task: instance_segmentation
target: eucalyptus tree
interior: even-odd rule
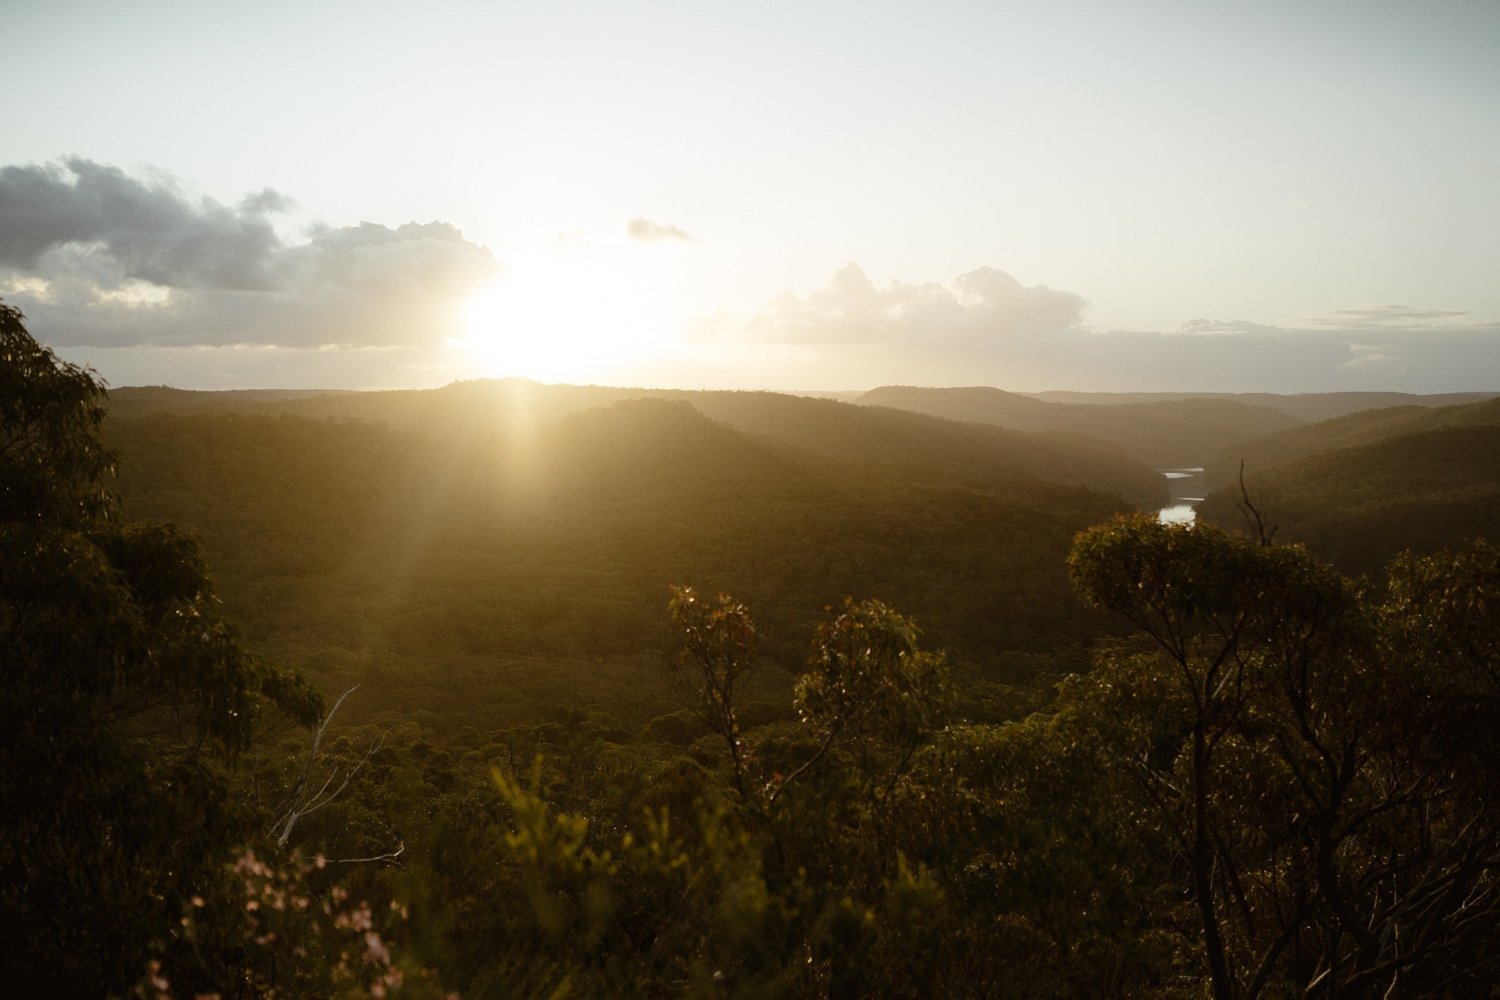
[[[228,792],[223,769],[274,718],[310,723],[321,714],[321,697],[300,679],[249,654],[221,611],[195,545],[170,527],[126,523],[110,490],[114,459],[100,438],[105,387],[90,371],[61,360],[30,336],[19,311],[0,302],[0,718],[0,930],[7,943],[0,981],[19,995],[93,995],[123,992],[143,974],[148,954],[186,946],[174,939],[185,904],[207,890],[248,826]]]
[[[1109,650],[1082,687],[1095,732],[1111,744],[1111,765],[1135,781],[1141,807],[1176,848],[1204,979],[1220,1000],[1298,993],[1335,997],[1457,995],[1493,982],[1495,930],[1500,913],[1500,813],[1493,752],[1500,725],[1496,653],[1500,645],[1500,580],[1494,550],[1480,543],[1463,552],[1403,560],[1391,569],[1386,586],[1363,591],[1298,548],[1230,535],[1207,526],[1168,526],[1141,518],[1115,521],[1081,534],[1069,560],[1075,583],[1085,597],[1124,616],[1141,630],[1141,639]]]

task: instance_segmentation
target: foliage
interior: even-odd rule
[[[259,413],[221,414],[196,396],[180,415],[111,416],[127,513],[174,518],[200,537],[123,517],[112,496],[98,382],[27,338],[18,313],[3,312],[0,424],[0,917],[5,985],[24,995],[432,996],[440,978],[469,997],[1030,997],[1494,996],[1500,975],[1500,553],[1489,543],[1398,558],[1381,577],[1354,584],[1298,548],[1133,518],[1097,524],[1119,501],[1041,479],[1048,440],[884,410],[750,393],[699,393],[621,402],[626,390],[470,385],[434,393],[258,398]],[[334,726],[314,689],[246,651],[216,590],[261,646],[316,660],[321,677],[360,689]],[[1059,459],[1068,482],[1131,481],[1136,471],[1070,446]],[[676,586],[662,621],[661,580],[704,579],[746,599]],[[263,738],[283,721],[315,724],[310,747]],[[391,426],[273,414],[282,404],[306,414],[391,417]],[[1214,408],[1153,407],[1156,417]]]
[[[74,527],[106,517],[111,509],[107,477],[113,470],[113,456],[102,444],[99,433],[103,418],[102,388],[87,370],[58,360],[51,350],[37,343],[27,331],[21,311],[0,302],[0,523]]]
[[[1456,607],[1487,610],[1500,598],[1492,548],[1424,559],[1409,557],[1393,569],[1387,595],[1361,599],[1351,584],[1295,548],[1270,546],[1202,527],[1165,526],[1141,519],[1104,525],[1081,536],[1069,564],[1086,596],[1125,615],[1149,636],[1150,647],[1105,658],[1082,694],[1095,735],[1110,745],[1173,843],[1193,902],[1202,973],[1220,999],[1315,991],[1329,996],[1436,995],[1470,992],[1496,973],[1488,959],[1500,906],[1493,875],[1500,862],[1500,818],[1491,764],[1464,746],[1492,745],[1500,704],[1474,684],[1492,670],[1495,618],[1468,618],[1453,638],[1472,655],[1455,657],[1443,624]],[[1432,669],[1453,660],[1472,667]]]
[[[185,902],[176,933],[178,954],[151,959],[133,993],[144,1000],[171,1000],[175,996],[215,996],[223,1000],[286,1000],[297,997],[365,996],[381,1000],[401,991],[407,979],[393,952],[391,930],[405,922],[404,908],[394,902],[380,912],[365,901],[354,901],[338,883],[317,891],[311,880],[328,866],[323,856],[306,863],[297,855],[270,863],[248,849],[222,870],[216,883]],[[406,994],[423,993],[430,984],[418,981]]]
[[[1483,403],[1430,409],[1413,407],[1384,410],[1315,425],[1292,437],[1273,436],[1246,451],[1246,486],[1259,505],[1273,515],[1282,537],[1307,544],[1344,573],[1375,575],[1404,549],[1424,554],[1458,546],[1472,537],[1500,537],[1500,398]],[[1223,524],[1240,524],[1233,491],[1214,491],[1198,509],[1200,518]]]
[[[425,437],[388,426],[265,415],[110,416],[110,435],[123,454],[121,491],[132,516],[170,519],[200,539],[227,609],[261,650],[284,660],[295,658],[326,691],[364,684],[347,717],[364,722],[381,713],[429,713],[436,730],[467,725],[482,729],[532,724],[548,705],[567,704],[613,716],[632,730],[680,707],[679,694],[659,666],[669,648],[660,610],[666,581],[702,580],[708,593],[726,589],[756,609],[762,666],[745,677],[744,704],[774,705],[789,719],[791,688],[820,611],[850,593],[873,595],[923,621],[929,643],[947,650],[965,700],[992,702],[991,718],[1010,715],[1057,676],[1087,664],[1086,644],[1104,617],[1087,613],[1069,588],[1061,562],[1076,531],[1123,508],[1117,499],[993,470],[982,483],[969,470],[970,451],[956,448],[948,474],[813,457],[713,422],[684,404],[643,400],[520,433],[508,419]],[[943,454],[946,426],[907,441],[912,452]],[[863,408],[829,406],[849,421],[851,433],[863,426]],[[740,401],[747,424],[757,398]]]
[[[86,371],[64,363],[28,336],[17,312],[0,305],[0,464],[0,660],[4,689],[0,704],[0,927],[8,941],[5,982],[25,994],[82,995],[121,991],[138,976],[147,945],[170,932],[184,900],[196,893],[252,821],[228,795],[224,768],[266,725],[280,718],[309,722],[322,710],[320,696],[293,674],[274,668],[244,650],[233,627],[224,620],[194,545],[167,527],[127,524],[117,516],[107,483],[113,460],[99,438],[101,386]]]

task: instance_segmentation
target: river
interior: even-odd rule
[[[1170,503],[1158,511],[1158,522],[1165,524],[1193,524],[1196,517],[1196,505],[1202,501],[1204,467],[1186,467],[1158,470],[1167,481]]]

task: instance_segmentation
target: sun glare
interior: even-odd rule
[[[465,338],[453,344],[464,351],[478,375],[489,377],[523,376],[544,382],[599,382],[644,368],[672,339],[677,322],[664,279],[642,253],[590,243],[581,238],[563,240],[513,263],[500,278],[468,303]]]

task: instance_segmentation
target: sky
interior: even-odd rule
[[[0,300],[22,309],[35,337],[118,386],[416,388],[487,376],[652,387],[854,390],[886,384],[989,385],[1020,391],[1500,391],[1500,3],[1495,0],[1066,0],[543,3],[7,0],[0,77]]]

